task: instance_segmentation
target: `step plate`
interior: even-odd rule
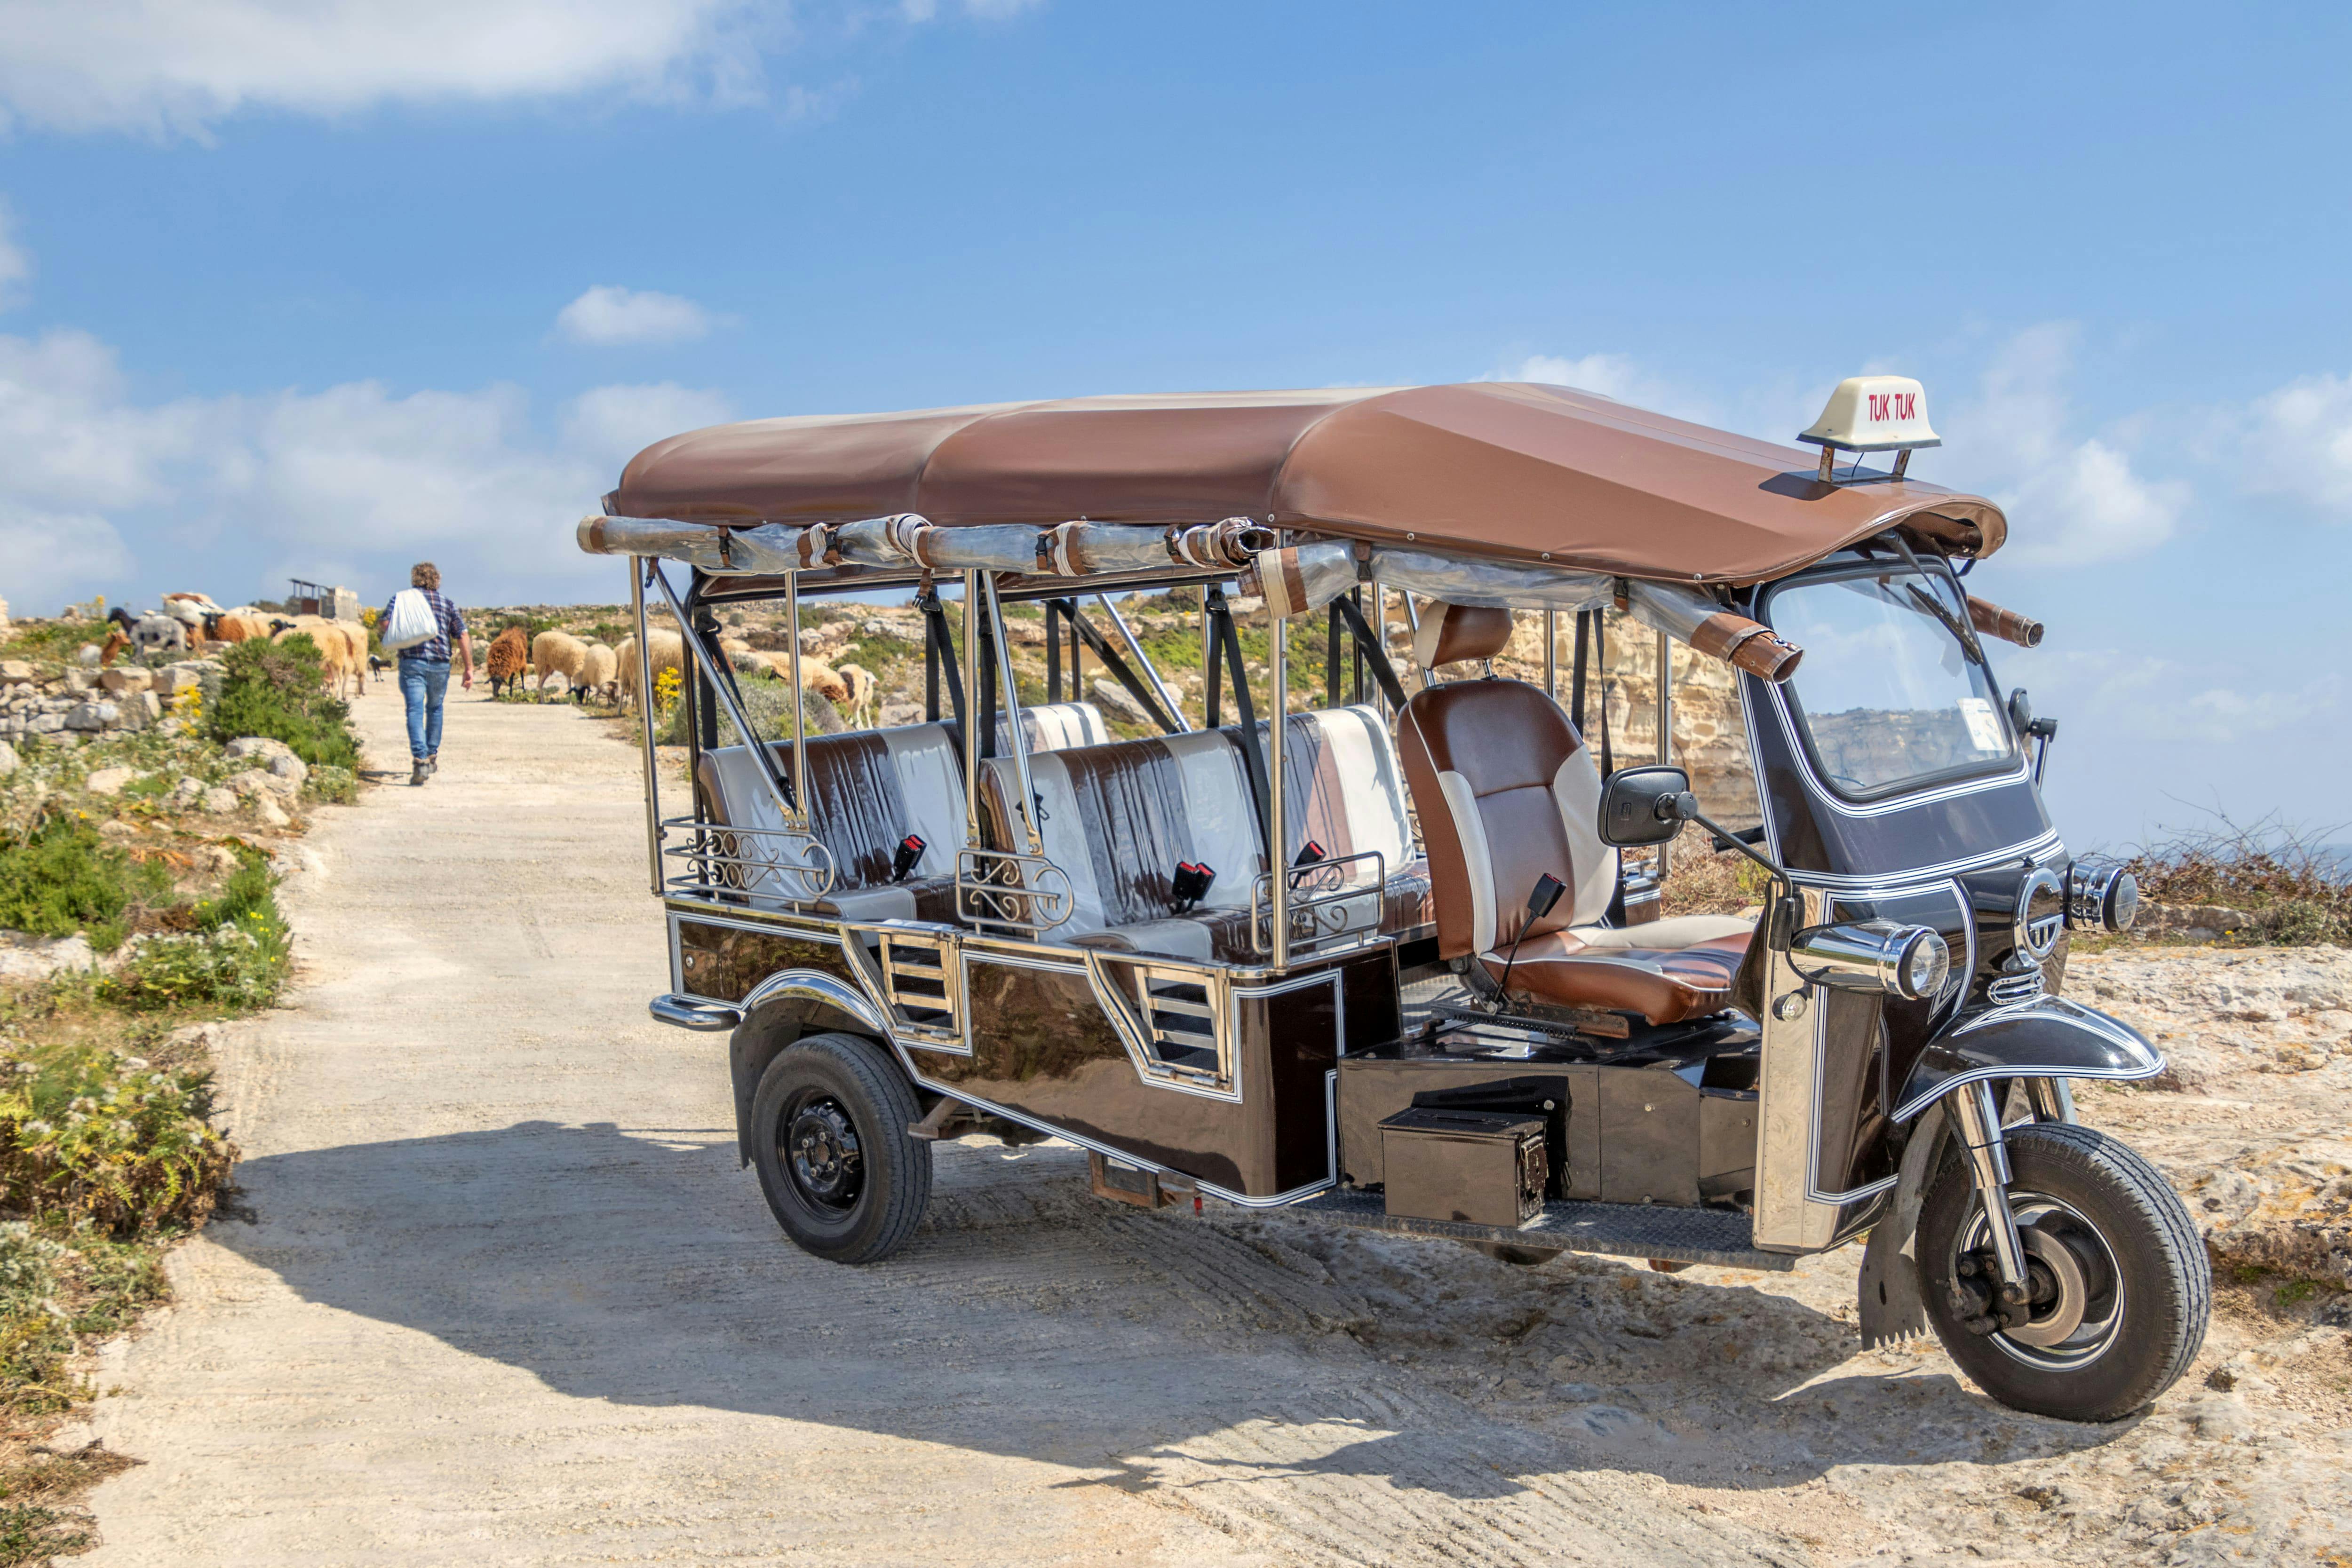
[[[1315,1215],[1349,1224],[1410,1234],[1537,1248],[1552,1247],[1584,1252],[1771,1271],[1790,1271],[1797,1256],[1755,1249],[1750,1216],[1732,1210],[1571,1201],[1549,1201],[1538,1219],[1519,1228],[1502,1228],[1388,1215],[1381,1194],[1333,1190],[1288,1206],[1290,1212]]]

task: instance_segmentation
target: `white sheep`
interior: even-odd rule
[[[683,672],[685,649],[678,632],[655,628],[649,633],[647,650],[656,681],[664,669]],[[615,651],[620,702],[625,708],[636,699],[639,678],[639,657],[636,639],[633,636],[625,639]]]
[[[600,643],[589,644],[574,694],[579,699],[593,696],[601,701],[614,700],[618,670],[617,656],[614,649]]]
[[[531,644],[531,664],[539,696],[544,700],[546,680],[552,674],[564,677],[567,691],[575,690],[581,684],[581,674],[587,657],[587,645],[569,633],[552,630],[540,632]]]
[[[865,667],[853,664],[844,664],[837,667],[836,673],[846,685],[848,722],[853,729],[870,728],[871,708],[878,688],[878,678]]]

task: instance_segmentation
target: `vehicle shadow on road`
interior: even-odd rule
[[[1562,1325],[1600,1346],[1584,1390],[1496,1407],[1463,1383],[1487,1351],[1480,1315],[1455,1302],[1447,1356],[1392,1352],[1422,1326],[1390,1318],[1426,1311],[1416,1278],[1453,1266],[1452,1249],[1383,1255],[1369,1273],[1318,1260],[1358,1240],[1268,1218],[1140,1214],[1089,1197],[1081,1156],[1052,1145],[1013,1152],[974,1141],[941,1146],[931,1219],[903,1252],[877,1265],[847,1269],[799,1253],[777,1231],[727,1132],[524,1123],[503,1128],[262,1156],[238,1169],[244,1209],[205,1233],[308,1301],[428,1334],[454,1350],[525,1369],[567,1396],[652,1406],[699,1406],[853,1428],[1070,1466],[1106,1484],[1138,1490],[1289,1476],[1368,1477],[1459,1499],[1507,1497],[1578,1470],[1637,1469],[1697,1485],[1789,1486],[1840,1463],[1901,1463],[2065,1451],[2111,1434],[1989,1411],[1937,1379],[1855,1376],[1793,1390],[1850,1353],[1802,1303],[1759,1291],[1690,1287],[1781,1319],[1759,1336],[1820,1343],[1815,1358],[1734,1384],[1654,1336],[1627,1342],[1629,1361],[1602,1334]],[[1771,1452],[1770,1466],[1728,1465],[1706,1428],[1769,1415],[1762,1429],[1722,1441]],[[1520,1288],[1572,1306],[1572,1283],[1528,1270]],[[1463,1250],[1465,1271],[1501,1267]]]

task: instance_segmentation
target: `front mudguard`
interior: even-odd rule
[[[2019,1077],[2131,1081],[2155,1077],[2166,1069],[2163,1055],[2134,1028],[2109,1016],[2061,997],[2044,996],[2026,1001],[1982,1009],[1961,1016],[1927,1045],[1899,1093],[1889,1118],[1897,1124],[1908,1122],[1951,1090],[1979,1080]]]
[[[1891,1203],[1870,1234],[1859,1281],[1859,1321],[1866,1348],[1925,1333],[1927,1328],[1914,1252],[1916,1226],[1927,1186],[1939,1167],[1953,1128],[1941,1100],[1950,1091],[1980,1080],[2015,1078],[2141,1080],[2164,1071],[2164,1057],[2137,1030],[2107,1015],[2057,997],[2043,997],[1962,1015],[1928,1046],[1905,1084],[1891,1119],[1911,1124]]]

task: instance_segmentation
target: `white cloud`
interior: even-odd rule
[[[1707,423],[1717,417],[1713,401],[1650,371],[1629,356],[1596,351],[1577,358],[1537,353],[1496,367],[1479,379],[1489,381],[1524,382],[1563,386],[1604,396],[1636,407]]]
[[[789,30],[789,0],[344,0],[330,5],[301,0],[0,0],[0,129],[12,120],[44,129],[199,135],[212,123],[246,108],[335,115],[391,102],[550,98],[603,89],[642,98],[742,102],[762,96],[761,50]]]
[[[1997,656],[2003,677],[2021,680],[2032,689],[2036,710],[2075,720],[2098,739],[2240,747],[2284,729],[2305,730],[2327,719],[2339,708],[2346,683],[2334,672],[2323,672],[2291,687],[2261,685],[2236,670],[2207,664],[2187,664],[2158,655],[2112,649],[2062,653],[2000,649]]]
[[[968,15],[984,21],[1006,20],[1041,6],[1045,0],[962,0],[961,9]],[[906,21],[919,24],[934,20],[940,8],[939,0],[900,0],[899,11]]]
[[[2010,550],[2021,563],[2052,566],[2087,565],[2144,553],[2170,538],[2190,500],[2189,486],[2181,481],[2146,479],[2135,472],[2129,455],[2111,440],[2075,434],[2069,387],[2077,333],[2072,323],[2048,323],[2021,331],[1999,352],[1985,371],[1976,400],[1934,415],[1949,450],[1966,455],[1963,485],[1979,487],[2010,512],[2014,528]]]
[[[2255,401],[2243,417],[2243,474],[2245,486],[2254,494],[2284,496],[2343,517],[2352,515],[2352,379],[2323,374],[2305,377]]]
[[[534,420],[528,397],[515,386],[397,394],[379,382],[142,405],[131,398],[112,350],[84,333],[58,330],[35,340],[0,335],[0,585],[18,614],[54,613],[60,603],[100,591],[118,600],[181,589],[206,591],[226,602],[282,591],[286,573],[348,582],[367,596],[429,550],[467,598],[543,597],[551,583],[593,580],[600,565],[573,549],[570,528],[612,486],[627,457],[659,436],[729,417],[719,395],[667,383],[596,387],[555,411],[551,432]]]
[[[612,385],[594,389],[574,399],[562,419],[562,442],[568,449],[606,465],[614,476],[635,453],[662,437],[727,421],[731,412],[726,399],[714,392],[684,388],[673,382],[642,385]]]
[[[0,201],[0,310],[11,309],[24,301],[26,285],[34,273],[31,256],[14,240],[12,213],[5,201]]]
[[[647,345],[686,341],[704,337],[713,325],[711,316],[693,301],[674,295],[601,285],[590,287],[559,311],[555,323],[558,333],[573,342],[594,346]]]

